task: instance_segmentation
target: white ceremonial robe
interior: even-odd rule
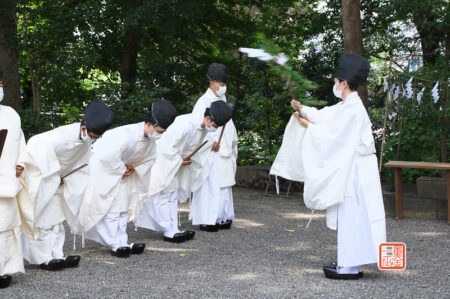
[[[343,267],[352,267],[377,261],[379,244],[386,241],[385,215],[374,141],[369,117],[357,93],[353,92],[343,101],[335,105],[318,110],[314,108],[304,106],[301,112],[303,116],[310,120],[309,127],[305,129],[292,117],[286,129],[282,147],[275,161],[270,173],[299,181],[304,177],[304,200],[308,208],[319,210],[327,209],[327,226],[332,229],[338,229],[338,266]],[[292,141],[291,138],[296,138],[294,134],[298,134],[298,141]],[[300,147],[294,148],[290,146],[301,143]]]
[[[144,206],[145,206],[138,219],[136,226],[163,232],[165,236],[171,238],[175,233],[179,232],[177,214],[178,209],[177,202],[186,202],[190,196],[194,178],[199,176],[199,174],[202,170],[198,161],[205,158],[200,157],[206,153],[199,151],[193,156],[191,165],[182,166],[182,158],[189,155],[203,142],[207,132],[201,127],[203,116],[190,114],[177,116],[174,122],[167,130],[157,142],[157,156],[156,161],[151,171],[149,190]],[[204,147],[208,147],[207,143]]]
[[[20,240],[21,234],[25,234],[33,238],[37,233],[34,224],[34,211],[35,203],[32,201],[39,187],[39,171],[32,159],[27,153],[25,140],[21,127],[21,123],[19,115],[11,108],[0,104],[0,129],[6,129],[8,131],[2,154],[0,158],[0,268],[0,275],[12,274],[18,272],[24,272],[23,261]],[[24,170],[19,178],[16,177],[16,165],[24,166]]]
[[[192,221],[193,226],[203,224],[212,225],[226,221],[235,219],[234,214],[232,187],[235,183],[236,166],[237,152],[238,154],[237,145],[238,141],[236,129],[232,120],[226,124],[220,146],[220,150],[217,152],[211,150],[212,143],[219,141],[222,127],[212,133],[208,133],[206,138],[210,141],[210,145],[202,149],[204,159],[198,162],[202,165],[202,171],[199,177],[195,178],[195,183],[192,188],[193,194],[193,198],[189,217]],[[204,95],[200,97],[193,109],[193,114],[199,115],[204,113],[206,109],[210,107],[211,103],[218,100],[226,101],[225,95],[219,98],[215,95],[211,89],[208,89]]]
[[[150,138],[144,137],[144,122],[123,126],[107,131],[95,145],[95,149],[90,162],[90,175],[88,185],[82,203],[79,215],[79,221],[85,238],[99,242],[103,245],[111,247],[113,251],[120,247],[128,247],[126,228],[127,222],[136,220],[143,205],[144,196],[148,191],[148,184],[142,180],[148,177],[153,164],[154,160],[147,162],[136,167],[134,172],[127,177],[123,177],[126,170],[126,165],[132,166],[144,161],[155,158],[156,150],[156,143]]]
[[[89,162],[91,143],[80,140],[80,123],[72,123],[34,136],[28,141],[27,148],[29,153],[37,163],[41,171],[41,184],[37,195],[35,217],[39,235],[36,240],[27,237],[23,237],[24,258],[33,264],[47,263],[53,259],[64,259],[63,248],[65,239],[64,220],[67,220],[72,232],[77,234],[77,220],[79,209],[88,182],[88,166],[80,169],[64,178],[62,185],[61,178],[77,168]]]

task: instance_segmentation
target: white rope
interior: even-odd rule
[[[279,183],[277,175],[275,175],[276,190],[278,196],[279,192]]]
[[[313,217],[314,211],[315,210],[311,210],[311,215],[307,223],[306,228],[309,228],[311,222]]]
[[[85,234],[83,230],[82,235],[82,247],[84,250],[85,246]]]
[[[76,236],[77,235],[73,234],[73,250],[76,250]]]
[[[178,220],[178,227],[181,227],[181,215],[178,207],[178,203],[177,201],[177,206]]]

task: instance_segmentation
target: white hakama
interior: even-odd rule
[[[126,232],[128,216],[127,212],[123,212],[119,213],[109,213],[96,224],[92,229],[85,233],[84,237],[87,239],[92,240],[99,243],[104,246],[110,247],[112,251],[116,251],[119,247],[130,247],[128,243],[128,236]]]
[[[338,226],[337,224],[338,248],[337,252],[338,260],[339,267],[354,267],[377,262],[377,256],[374,243],[365,200],[358,177],[358,169],[356,168],[353,182],[354,192],[354,196],[346,196],[343,203],[338,204]]]
[[[163,232],[165,237],[172,238],[175,234],[180,232],[178,228],[178,206],[177,191],[173,191],[175,192],[161,193],[154,195],[149,199],[145,201],[144,206],[137,220],[137,226],[157,231]]]
[[[205,182],[194,192],[190,212],[189,219],[192,219],[192,225],[215,225],[217,220],[219,219],[219,215],[224,214],[220,212],[221,203],[221,198],[219,174],[217,159],[217,153],[212,152],[213,157],[208,176]]]
[[[51,260],[56,259],[64,259],[63,247],[65,240],[65,231],[62,221],[59,225],[55,225],[51,228],[47,229],[43,228],[38,228],[38,237],[34,240],[29,238],[25,239],[22,243],[24,255],[24,258],[33,264],[41,264],[43,263],[48,264]]]
[[[0,276],[11,274],[19,272],[24,273],[24,267],[21,248],[20,241],[20,236],[21,234],[18,227],[12,230],[0,232]]]
[[[232,187],[225,187],[220,189],[220,200],[219,215],[216,222],[218,223],[225,222],[228,220],[234,221],[235,220],[234,209],[233,198]]]

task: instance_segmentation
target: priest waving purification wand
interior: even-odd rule
[[[281,172],[293,173],[304,181],[304,199],[306,206],[312,209],[327,211],[327,226],[337,231],[337,262],[333,262],[323,267],[325,277],[333,279],[358,279],[363,276],[362,265],[377,262],[379,245],[386,240],[385,215],[376,155],[375,145],[370,122],[367,112],[356,90],[359,84],[365,83],[369,73],[370,65],[366,59],[358,55],[346,53],[341,58],[334,80],[333,94],[343,100],[337,104],[320,110],[303,105],[295,100],[290,101],[292,108],[298,111],[294,115],[303,129],[298,131],[301,136],[292,134],[287,130],[294,127],[288,124],[282,144],[293,143],[292,139],[301,139],[299,147],[281,149],[270,172]],[[284,163],[286,154],[297,155],[301,152],[301,159],[297,159],[298,167],[292,168]],[[286,171],[282,168],[290,168]]]

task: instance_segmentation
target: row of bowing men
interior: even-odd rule
[[[153,102],[146,117],[139,122],[110,129],[114,120],[113,113],[103,101],[93,100],[85,109],[82,121],[63,126],[31,137],[26,144],[21,128],[20,116],[11,108],[0,104],[0,246],[1,250],[0,269],[0,288],[9,287],[12,273],[24,272],[24,259],[46,270],[55,271],[79,266],[80,256],[73,255],[65,256],[63,249],[65,238],[64,221],[74,235],[81,235],[83,240],[92,240],[110,248],[111,255],[122,258],[128,257],[132,254],[143,254],[145,243],[128,243],[127,224],[132,221],[138,227],[162,232],[164,241],[178,243],[194,239],[195,231],[181,231],[178,222],[178,204],[191,200],[189,219],[202,230],[210,232],[231,228],[234,217],[232,187],[235,183],[237,148],[237,132],[232,120],[232,113],[226,101],[227,67],[214,62],[209,67],[207,74],[209,88],[196,102],[192,113],[177,116],[176,109],[168,100],[162,99]],[[0,102],[3,97],[3,80],[0,67]]]

